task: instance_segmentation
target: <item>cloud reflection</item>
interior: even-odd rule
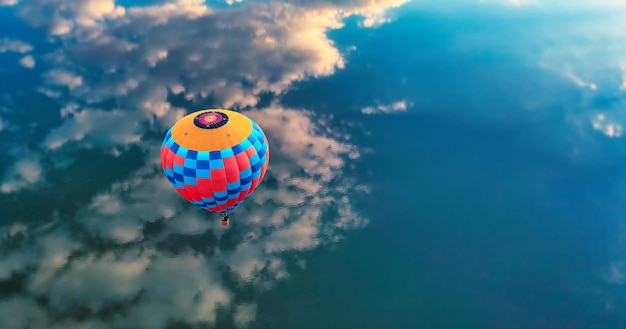
[[[258,310],[254,300],[240,300],[237,294],[242,285],[264,290],[289,277],[289,251],[303,251],[340,240],[346,230],[362,227],[368,222],[353,207],[353,197],[366,190],[345,175],[347,166],[360,157],[359,149],[350,142],[349,134],[334,126],[331,130],[332,117],[319,115],[310,110],[285,108],[278,103],[254,110],[262,93],[283,94],[295,81],[330,75],[345,65],[345,59],[326,34],[328,30],[342,27],[344,18],[360,14],[368,25],[384,23],[386,9],[406,3],[401,0],[378,1],[246,2],[228,9],[213,9],[201,1],[174,1],[141,7],[125,7],[112,1],[35,0],[26,2],[4,1],[3,5],[15,5],[19,15],[34,26],[46,29],[55,48],[47,54],[38,54],[24,41],[4,39],[0,43],[1,50],[23,53],[21,63],[25,68],[41,67],[46,68],[35,90],[60,102],[60,123],[45,133],[39,143],[42,152],[18,159],[8,168],[0,186],[6,195],[38,185],[44,191],[64,187],[44,185],[44,175],[55,171],[43,165],[63,154],[71,158],[77,150],[96,149],[118,156],[132,149],[145,155],[144,166],[107,184],[74,211],[51,211],[50,218],[28,219],[29,225],[10,223],[0,228],[0,283],[12,281],[17,289],[0,302],[0,328],[66,328],[166,328],[169,324],[216,325],[218,310],[224,310],[239,328],[253,324]],[[159,155],[160,138],[166,129],[191,108],[202,108],[207,102],[225,107],[249,107],[244,111],[261,125],[269,138],[272,156],[267,178],[260,187],[232,216],[233,226],[224,231],[216,217],[184,201],[163,177]],[[28,214],[14,214],[14,221]]]
[[[10,168],[9,168],[0,184],[0,193],[10,193],[34,186],[42,181],[43,170],[40,158],[33,154],[23,156],[14,162]]]
[[[243,284],[252,284],[264,289],[271,287],[275,281],[289,277],[283,252],[308,249],[340,239],[343,230],[360,227],[367,222],[352,209],[351,198],[357,188],[343,174],[347,160],[359,156],[355,146],[323,135],[325,120],[309,112],[282,108],[277,105],[248,113],[265,128],[272,148],[272,164],[267,183],[233,213],[234,246],[219,227],[218,218],[183,201],[162,177],[157,147],[150,145],[147,166],[132,173],[129,179],[116,182],[107,190],[94,197],[89,205],[78,213],[72,231],[62,228],[33,232],[25,227],[15,227],[4,233],[7,241],[29,236],[19,249],[12,249],[2,258],[3,278],[8,278],[10,273],[26,273],[27,292],[4,302],[6,308],[21,307],[32,311],[11,317],[12,323],[40,323],[48,325],[52,319],[45,315],[52,312],[66,321],[75,321],[81,325],[105,325],[105,314],[112,314],[116,327],[163,328],[172,320],[191,324],[214,323],[216,311],[220,306],[232,310],[234,321],[243,327],[252,322],[256,313],[254,303],[233,304],[233,288],[226,285],[219,279],[224,270]],[[87,324],[75,319],[77,309],[94,314]],[[146,223],[157,223],[163,227],[155,232],[146,232]],[[208,240],[199,246],[191,244],[197,236],[203,236]],[[41,298],[48,300],[48,306],[42,306],[34,301]],[[177,245],[174,250],[162,246]]]
[[[382,113],[405,112],[407,108],[412,106],[411,102],[404,101],[399,101],[388,104],[380,104],[375,107],[371,106],[368,106],[362,109],[361,112],[368,115],[373,114]]]
[[[23,53],[29,52],[34,48],[29,44],[20,40],[15,40],[6,38],[2,38],[0,41],[0,53],[12,52]]]

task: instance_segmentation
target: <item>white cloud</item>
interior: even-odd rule
[[[53,231],[52,234],[48,234],[42,237],[37,240],[42,257],[41,262],[41,267],[52,269],[58,269],[66,265],[68,258],[74,250],[77,250],[82,246],[67,233],[59,231],[60,232]]]
[[[594,116],[592,121],[593,129],[601,132],[605,135],[609,137],[620,137],[624,134],[622,123],[610,118],[604,113],[600,113]]]
[[[38,92],[45,95],[50,98],[58,98],[61,96],[61,92],[57,91],[58,90],[53,90],[46,88],[38,88],[37,91]]]
[[[20,62],[21,65],[27,68],[34,68],[35,66],[35,61],[33,57],[33,56],[28,55],[21,58],[19,62]]]
[[[381,104],[374,107],[371,106],[363,108],[361,112],[365,114],[387,113],[400,112],[405,112],[409,106],[413,106],[408,102],[404,100],[403,101],[399,101],[389,104],[385,105]]]
[[[123,7],[115,5],[113,0],[82,0],[78,1],[66,0],[39,0],[26,2],[19,8],[20,14],[26,19],[36,26],[42,26],[47,28],[50,34],[62,36],[83,29],[88,30],[93,29],[97,30],[100,23],[106,18],[114,18],[124,14],[125,11]]]
[[[284,188],[272,189],[253,194],[249,202],[261,205],[271,200],[291,207],[295,207],[313,204],[319,206],[328,203],[329,183],[334,180],[345,165],[345,159],[358,157],[358,150],[351,145],[321,134],[325,126],[324,118],[315,118],[312,113],[281,108],[276,106],[267,109],[245,112],[255,119],[268,135],[272,152],[272,174],[285,184]],[[148,162],[151,166],[139,171],[130,180],[114,184],[110,189],[95,197],[88,208],[79,216],[85,229],[102,238],[112,239],[120,243],[124,243],[143,239],[142,228],[146,222],[171,219],[172,230],[181,233],[201,232],[206,229],[215,228],[217,223],[208,224],[202,217],[210,217],[209,213],[199,212],[194,208],[190,208],[177,195],[166,180],[162,176],[158,154],[159,142],[144,146],[152,156]],[[296,209],[302,221],[288,225],[277,236],[285,247],[265,246],[276,251],[286,248],[303,248],[316,246],[317,242],[311,237],[319,233],[315,224],[321,215],[319,209],[305,211]],[[294,215],[284,209],[266,215],[265,225],[286,225],[285,218]],[[302,171],[307,174],[303,177],[294,174]],[[253,216],[249,219],[254,223],[257,217]]]
[[[81,142],[81,146],[89,148],[94,147],[100,147],[108,150],[112,150],[119,146],[125,146],[136,143],[140,140],[142,131],[140,127],[141,122],[132,116],[119,110],[114,110],[106,111],[94,109],[85,109],[81,111],[73,113],[70,118],[66,119],[61,126],[55,129],[49,134],[44,142],[45,146],[50,149],[56,149],[70,142]]]
[[[79,87],[83,84],[83,79],[79,76],[65,70],[61,69],[52,69],[46,74],[46,79],[50,84],[62,86],[72,89]]]
[[[70,44],[66,55],[69,60],[99,65],[104,70],[102,78],[89,81],[88,87],[75,90],[73,95],[96,100],[129,94],[131,103],[164,102],[166,94],[152,91],[166,87],[177,90],[184,89],[186,98],[200,100],[213,95],[226,107],[237,105],[255,105],[259,93],[268,90],[280,92],[294,81],[310,76],[321,76],[333,73],[336,67],[343,67],[343,59],[324,33],[328,28],[339,27],[340,23],[331,12],[309,14],[293,6],[277,3],[240,8],[217,14],[204,13],[192,20],[178,12],[160,7],[134,8],[111,24],[103,27],[103,32],[95,37],[74,46]],[[132,76],[135,89],[141,89],[143,94],[129,93],[126,82],[114,73],[121,70],[135,72]],[[138,43],[111,35],[125,35],[127,30],[136,30],[144,39],[155,41]],[[269,24],[266,17],[273,17],[277,24]],[[163,28],[182,25],[187,28]],[[160,77],[156,82],[152,76],[156,75]],[[248,60],[253,53],[255,61]]]
[[[54,276],[47,277],[45,281],[37,282],[37,288],[30,288],[36,293],[48,296],[53,308],[65,312],[77,307],[86,307],[92,311],[99,311],[113,301],[126,301],[136,296],[142,288],[141,283],[150,262],[149,253],[137,254],[137,250],[132,250],[124,254],[118,255],[110,252],[100,256],[90,255],[74,260],[66,271],[61,272]]]
[[[227,10],[216,10],[208,8],[203,1],[174,1],[157,5],[124,8],[109,1],[70,1],[34,0],[23,5],[20,10],[22,16],[36,26],[47,26],[62,36],[58,41],[62,47],[44,57],[56,67],[45,74],[45,84],[39,90],[52,97],[59,97],[67,91],[78,104],[91,103],[115,99],[122,109],[141,109],[143,115],[133,114],[135,120],[159,127],[168,126],[176,118],[167,99],[169,91],[180,94],[187,99],[199,103],[211,97],[223,107],[256,105],[261,93],[268,91],[282,93],[294,82],[311,77],[327,76],[344,67],[344,58],[326,34],[328,30],[342,27],[344,18],[353,15],[365,16],[367,22],[384,21],[386,10],[404,4],[407,0],[363,0],[335,3],[328,1],[284,3],[278,2],[269,3],[252,1]],[[118,140],[101,145],[123,142],[116,134],[94,135],[105,132],[92,125],[81,128],[75,120],[70,125],[72,130],[79,131],[96,139],[108,136]],[[121,126],[132,127],[128,122],[119,122]],[[59,138],[59,133],[55,131],[51,140]],[[120,121],[126,116],[116,116]]]
[[[136,144],[147,153],[147,164],[98,192],[84,208],[34,235],[28,230],[29,238],[17,249],[0,255],[0,265],[6,265],[3,277],[28,269],[26,294],[52,301],[48,306],[40,305],[24,295],[2,301],[7,308],[22,307],[8,320],[0,314],[0,327],[29,323],[36,328],[72,327],[99,328],[114,327],[163,328],[173,320],[199,326],[214,323],[218,307],[231,311],[234,322],[242,328],[254,323],[257,307],[250,302],[234,303],[236,291],[220,280],[224,270],[240,282],[266,289],[289,276],[286,252],[310,249],[339,240],[345,231],[366,225],[366,221],[354,209],[352,196],[361,189],[343,175],[350,160],[359,157],[359,150],[345,136],[330,130],[327,118],[308,111],[283,108],[275,104],[269,108],[245,112],[257,121],[270,139],[271,163],[268,173],[277,183],[264,184],[232,214],[232,236],[222,240],[224,232],[217,217],[186,202],[172,189],[162,173],[158,150],[160,142],[146,137],[146,132],[162,131],[187,112],[168,103],[168,91],[198,103],[211,96],[225,107],[255,105],[262,91],[285,92],[294,81],[333,74],[346,63],[326,34],[328,30],[343,26],[343,17],[361,14],[368,25],[383,22],[386,9],[407,1],[345,1],[338,5],[329,2],[271,3],[246,3],[220,12],[209,8],[201,1],[185,0],[144,7],[123,8],[112,1],[64,1],[36,0],[22,4],[21,14],[35,25],[48,27],[61,48],[40,58],[57,68],[46,73],[40,91],[67,103],[60,111],[64,122],[49,133],[42,146],[55,151],[69,144],[81,148],[99,148],[115,152]],[[74,306],[109,313],[106,321],[96,316],[86,320],[75,318]],[[17,177],[33,184],[42,180],[40,160],[38,175],[13,169],[4,181]],[[114,99],[120,107],[106,111],[89,104]],[[200,247],[194,238],[206,235]],[[113,307],[125,303],[124,313]],[[73,234],[62,228],[71,224]],[[46,316],[52,310],[54,322]]]
[[[309,210],[307,209],[301,213],[298,221],[289,222],[279,228],[270,234],[269,238],[264,241],[263,247],[269,252],[280,252],[291,249],[304,250],[315,247],[321,242],[319,239],[321,224],[320,219],[322,214],[321,209]]]
[[[552,32],[548,34],[543,34],[538,31],[530,31],[534,39],[533,45],[540,45],[542,50],[534,58],[541,67],[560,74],[571,79],[578,85],[591,88],[614,87],[611,75],[606,73],[610,71],[621,72],[621,66],[626,60],[625,52],[626,46],[621,42],[626,36],[626,22],[617,14],[608,11],[604,14],[584,16],[581,20],[565,20],[559,21],[551,26]]]
[[[24,296],[15,296],[0,300],[0,325],[4,328],[49,328],[50,323],[45,312],[35,301],[28,297]]]
[[[40,294],[44,292],[48,289],[48,283],[55,278],[55,274],[68,263],[70,255],[81,247],[81,243],[75,240],[67,233],[60,229],[56,229],[46,234],[37,235],[37,239],[33,251],[37,253],[38,257],[37,270],[30,279],[29,290],[36,294]]]
[[[265,90],[282,91],[294,81],[310,76],[320,76],[332,74],[336,68],[343,66],[343,59],[325,34],[328,29],[342,26],[337,13],[383,12],[387,5],[400,5],[402,1],[377,2],[358,1],[346,3],[343,7],[324,6],[319,10],[302,9],[290,4],[253,4],[217,14],[205,10],[190,21],[189,10],[200,3],[195,2],[158,6],[132,8],[119,15],[101,22],[101,29],[86,39],[76,31],[74,39],[66,39],[66,50],[57,52],[51,58],[66,68],[50,70],[46,75],[48,85],[41,90],[52,96],[59,96],[56,86],[67,87],[77,103],[102,101],[114,97],[116,101],[125,104],[124,109],[108,111],[84,109],[67,116],[63,124],[48,135],[43,145],[50,149],[56,149],[70,142],[83,147],[99,147],[115,152],[139,141],[148,126],[167,127],[185,112],[181,109],[175,109],[166,101],[168,89],[181,93],[188,99],[200,100],[211,95],[226,106],[235,105],[254,105],[258,100],[258,94]],[[322,147],[328,139],[320,136],[307,142],[307,148],[312,148],[317,158],[298,157],[299,164],[319,175],[329,175],[333,169],[343,164],[340,158],[322,159],[327,147],[335,151],[347,146],[334,142]],[[319,182],[313,177],[309,179],[294,178],[293,184],[312,189],[319,189]],[[315,128],[311,122],[294,123],[290,135],[301,136],[297,130],[311,130]],[[101,69],[103,74],[94,74],[87,77],[73,72],[82,72],[85,65]],[[129,31],[148,41],[139,43],[115,36],[129,35]],[[128,235],[124,238],[117,233],[119,239],[141,239],[130,228],[118,230]],[[290,139],[284,143],[295,152],[307,153],[296,149],[302,141]],[[243,78],[253,83],[249,86],[241,83]],[[278,23],[269,24],[268,16]],[[155,15],[159,16],[163,21],[155,20]],[[286,194],[283,190],[274,193]],[[355,6],[347,12],[349,5]],[[195,29],[199,33],[190,35]],[[253,35],[246,31],[256,31]]]
[[[346,203],[338,202],[337,194],[350,183],[341,179],[346,159],[357,157],[358,153],[352,146],[321,134],[325,125],[324,118],[315,116],[311,112],[296,111],[275,106],[268,109],[248,112],[267,133],[272,154],[271,173],[280,183],[276,189],[265,189],[254,194],[246,203],[253,210],[245,219],[250,225],[251,231],[247,239],[240,244],[229,256],[229,266],[244,281],[267,284],[267,280],[272,281],[288,277],[279,258],[272,256],[288,250],[307,250],[326,242],[335,241],[338,237],[338,228],[356,228],[366,223],[359,215],[344,219],[342,215],[347,215],[351,212],[346,210],[351,202],[347,196]],[[328,222],[321,221],[329,205],[335,205],[340,209],[334,221]],[[270,279],[258,276],[264,270],[269,272]],[[281,205],[277,208],[263,206],[268,202]],[[345,193],[349,196],[354,190],[350,187]],[[268,232],[262,228],[273,228]],[[297,172],[305,172],[303,177]]]
[[[199,100],[212,95],[225,106],[256,104],[258,94],[265,90],[281,91],[293,81],[309,75],[317,76],[331,74],[335,67],[343,65],[341,56],[324,34],[327,27],[326,21],[334,19],[328,15],[321,21],[312,16],[309,21],[298,17],[298,8],[267,5],[256,9],[241,9],[218,15],[207,14],[189,22],[187,17],[169,16],[164,14],[163,18],[172,20],[171,26],[188,25],[188,28],[165,28],[154,21],[152,9],[136,8],[109,26],[103,26],[108,33],[125,35],[128,29],[137,29],[144,39],[156,41],[134,44],[130,41],[113,38],[104,33],[78,44],[68,44],[68,51],[54,58],[68,68],[51,70],[46,76],[49,85],[42,91],[54,93],[56,86],[67,87],[78,102],[95,102],[114,97],[127,108],[138,108],[143,112],[125,113],[107,113],[88,111],[66,122],[49,136],[46,143],[48,147],[55,148],[71,140],[88,142],[94,139],[100,140],[99,146],[109,147],[117,143],[125,144],[128,140],[117,136],[136,136],[139,132],[134,126],[139,122],[158,120],[157,126],[166,127],[179,116],[167,101],[168,89],[184,93],[185,98]],[[87,78],[71,72],[81,72],[80,65],[99,65],[104,72]],[[95,124],[91,117],[105,120],[105,126],[115,126],[119,133],[113,134],[102,128],[102,123]],[[284,13],[278,19],[284,21],[280,24],[270,26],[264,18]],[[278,38],[284,40],[279,48],[270,41]],[[241,83],[246,78],[254,84],[248,87]],[[199,30],[198,35],[187,35],[191,30]],[[236,29],[226,29],[227,25],[240,26]],[[131,130],[125,134],[120,132],[124,127]],[[118,71],[133,73],[119,76]],[[247,30],[255,30],[257,35],[249,34]]]
[[[87,328],[127,327],[140,328],[166,328],[171,321],[184,321],[192,325],[197,324],[214,323],[217,309],[223,306],[229,306],[231,302],[231,294],[221,284],[215,267],[206,256],[194,255],[188,252],[169,257],[153,249],[139,248],[128,248],[122,252],[88,253],[73,259],[70,266],[63,270],[58,268],[54,270],[43,265],[36,272],[28,288],[34,296],[45,296],[50,302],[47,307],[41,307],[26,297],[16,297],[0,302],[0,325],[4,328],[19,328],[29,324],[29,328],[50,328],[49,310],[53,310],[57,315],[54,328],[74,327]],[[116,312],[111,319],[100,319],[96,316],[85,320],[77,320],[67,315],[76,315],[76,309],[87,309],[93,312],[104,310],[116,303],[127,303],[124,312]],[[241,321],[245,321],[245,312],[251,312],[244,307],[238,316]],[[51,239],[55,239],[57,232],[46,236]]]
[[[171,257],[160,257],[153,259],[148,270],[144,284],[146,288],[144,294],[146,302],[135,305],[128,309],[128,315],[117,321],[118,327],[155,328],[165,328],[172,319],[183,320],[192,324],[205,323],[214,324],[218,306],[228,306],[231,302],[231,294],[222,286],[215,267],[207,257],[186,253]]]
[[[288,177],[291,168],[277,168],[275,174],[279,175],[280,180],[292,179],[289,182],[303,189],[311,188],[316,189],[316,183],[325,182],[335,176],[335,170],[344,166],[344,160],[343,155],[354,158],[358,156],[358,152],[354,146],[321,134],[326,129],[324,118],[314,117],[312,112],[307,112],[285,109],[276,106],[260,111],[253,111],[246,113],[258,122],[264,129],[272,132],[273,143],[274,147],[278,148],[296,162],[283,164],[290,166],[295,163],[318,181],[292,177]],[[278,163],[276,167],[284,165]]]
[[[12,52],[23,53],[29,52],[34,48],[29,44],[19,40],[10,39],[6,38],[2,38],[0,41],[0,53]]]
[[[87,0],[80,2],[79,6],[76,8],[76,12],[71,14],[71,17],[74,17],[76,23],[81,26],[95,26],[97,22],[105,18],[105,17],[112,18],[123,15],[126,11],[123,7],[115,5],[114,0]],[[68,2],[66,2],[72,4],[75,2]]]
[[[397,8],[409,2],[409,0],[395,0],[389,1],[367,0],[361,0],[362,5],[346,12],[347,15],[360,15],[364,17],[363,26],[368,27],[376,26],[391,21],[386,15],[386,12],[391,8]]]
[[[34,186],[36,184],[42,181],[43,175],[43,171],[40,158],[34,155],[27,155],[17,160],[8,170],[0,184],[0,192],[5,193],[10,193]]]
[[[175,320],[192,325],[214,323],[217,309],[221,307],[232,312],[233,321],[241,328],[249,327],[256,318],[256,305],[250,302],[234,303],[236,291],[220,280],[222,270],[227,270],[242,284],[252,284],[262,290],[272,288],[277,281],[289,279],[288,265],[283,253],[310,249],[339,240],[344,231],[364,226],[366,221],[352,209],[352,196],[359,188],[343,176],[347,161],[358,156],[357,150],[340,135],[328,135],[326,118],[306,111],[287,109],[275,105],[262,110],[247,111],[263,128],[270,142],[271,162],[268,175],[276,179],[276,183],[264,184],[231,215],[233,235],[222,241],[223,230],[217,216],[200,209],[183,200],[171,187],[162,173],[159,154],[160,141],[142,141],[139,145],[146,150],[148,156],[146,165],[98,194],[75,217],[52,221],[44,227],[9,227],[0,233],[0,239],[27,239],[19,248],[0,255],[1,277],[6,278],[16,271],[27,272],[27,294],[51,301],[48,306],[33,305],[27,297],[7,300],[6,307],[26,307],[30,312],[18,313],[8,322],[0,317],[0,326],[31,321],[42,327],[52,327],[46,314],[51,311],[56,314],[55,323],[60,327],[108,327],[165,328],[168,322]],[[95,317],[85,320],[74,319],[75,308],[86,308],[94,312],[108,312],[112,315],[105,320]],[[188,242],[201,235],[212,236],[203,248]],[[147,223],[156,223],[163,228],[159,233],[146,235]],[[125,304],[125,312],[117,312],[115,306]],[[160,246],[177,245],[173,250]],[[65,225],[72,226],[71,235]]]
[[[171,231],[176,233],[191,234],[199,234],[211,228],[215,229],[218,223],[206,221],[202,215],[209,216],[208,213],[197,211],[197,208],[184,207],[185,204],[171,187],[168,181],[163,179],[160,165],[153,160],[150,167],[139,171],[130,180],[115,184],[107,191],[96,196],[92,201],[88,208],[79,214],[79,220],[84,229],[98,238],[112,240],[118,243],[125,243],[139,241],[144,238],[143,231],[145,223],[154,222],[158,220],[168,220],[175,219],[171,226]],[[151,154],[158,155],[158,148],[161,144],[156,144],[149,149]]]
[[[19,223],[13,223],[7,227],[3,227],[0,231],[0,242],[4,241],[5,240],[9,240],[17,236],[22,235],[26,235],[28,230],[28,228],[25,224]]]
[[[587,88],[592,90],[596,90],[597,89],[597,85],[595,83],[587,81],[584,80],[575,74],[571,72],[566,74],[571,80],[572,82],[578,86],[583,88]]]
[[[131,16],[136,15],[145,15],[156,19],[155,24],[160,25],[166,23],[171,17],[182,16],[189,18],[195,18],[212,13],[212,12],[205,4],[203,0],[174,0],[163,4],[143,7],[134,7],[129,9],[129,13]]]
[[[19,0],[0,0],[0,6],[8,6],[17,5],[15,4],[19,3]]]
[[[330,0],[296,0],[291,2],[309,9],[335,11],[340,17],[345,17],[357,15],[363,17],[362,25],[366,27],[371,27],[385,23],[390,20],[386,15],[388,10],[399,7],[409,2],[409,0],[342,0],[338,1]]]
[[[256,317],[256,304],[241,304],[236,307],[234,316],[234,320],[236,327],[241,329],[246,328],[250,325],[250,323],[254,321]]]
[[[7,280],[16,272],[20,272],[25,271],[28,265],[37,260],[32,255],[21,251],[15,251],[10,253],[2,255],[2,258],[0,258],[0,280]]]

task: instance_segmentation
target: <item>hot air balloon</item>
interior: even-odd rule
[[[162,167],[169,182],[184,198],[200,208],[222,214],[222,225],[229,225],[228,213],[249,197],[263,179],[269,164],[269,147],[264,133],[256,122],[241,113],[223,109],[205,109],[186,115],[174,124],[166,134],[161,147],[161,157]]]

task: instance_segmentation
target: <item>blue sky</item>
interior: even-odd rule
[[[626,5],[616,1],[438,1],[374,0],[264,1],[202,1],[0,0],[0,79],[0,214],[0,325],[4,328],[106,327],[166,328],[172,322],[191,326],[264,327],[323,326],[335,321],[345,327],[528,328],[618,328],[623,321],[626,256],[624,252],[624,111],[626,87]],[[163,134],[182,114],[205,107],[238,108],[261,124],[270,139],[271,163],[264,185],[234,215],[234,226],[225,231],[205,213],[181,200],[163,177],[157,152]]]

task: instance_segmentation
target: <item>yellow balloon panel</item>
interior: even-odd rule
[[[245,116],[237,112],[223,109],[209,109],[195,112],[187,115],[179,120],[172,129],[172,136],[178,144],[190,150],[205,151],[212,151],[219,150],[239,144],[251,134],[253,127],[251,120]]]

